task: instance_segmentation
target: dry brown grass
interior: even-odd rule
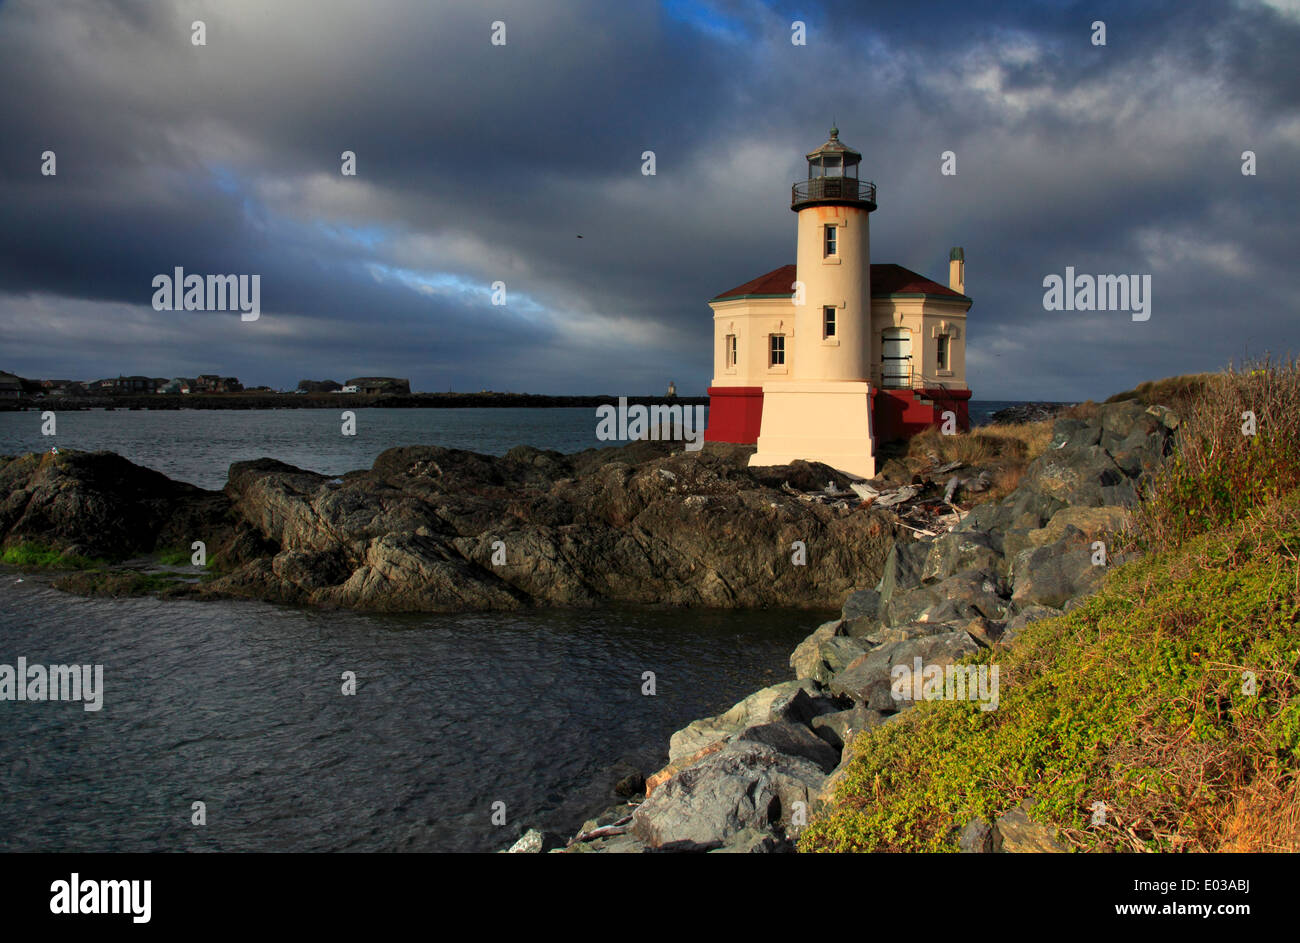
[[[1223,852],[1300,852],[1300,781],[1294,771],[1287,771],[1275,763],[1269,769],[1260,771],[1248,787],[1236,794],[1216,824],[1219,837],[1217,850]]]
[[[1201,396],[1206,390],[1207,386],[1215,382],[1220,375],[1212,373],[1181,375],[1154,381],[1147,381],[1130,390],[1110,396],[1105,402],[1112,403],[1127,400],[1137,400],[1146,405],[1161,405],[1175,409],[1189,400]]]
[[[1051,440],[1053,420],[1035,422],[984,426],[967,433],[943,435],[937,427],[931,427],[909,440],[905,458],[909,465],[919,470],[929,464],[932,456],[937,457],[940,465],[957,460],[969,466],[987,469],[992,477],[992,487],[978,496],[978,503],[1001,500],[1018,486],[1029,464],[1045,451]]]
[[[971,465],[986,465],[1001,461],[1013,464],[1026,464],[1044,452],[1052,435],[1052,420],[1040,422],[984,426],[967,433],[943,436],[938,427],[931,427],[909,440],[907,458],[922,459],[934,454],[943,463],[958,461]]]
[[[1027,466],[1022,464],[1003,467],[994,473],[992,486],[987,494],[983,496],[985,501],[999,501],[1017,489],[1023,479]]]
[[[1090,399],[1062,410],[1059,414],[1059,418],[1071,418],[1086,421],[1091,421],[1097,419],[1100,413],[1100,405]]]

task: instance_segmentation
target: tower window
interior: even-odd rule
[[[770,341],[769,366],[781,366],[785,364],[785,339],[784,335],[778,334],[769,335]]]
[[[941,370],[946,370],[950,369],[950,338],[948,334],[939,334],[937,338],[936,350],[937,368]]]
[[[833,306],[825,306],[823,309],[823,338],[831,338],[836,336],[836,308]]]
[[[728,334],[725,339],[725,363],[727,368],[733,368],[737,366],[738,357],[737,354],[737,336],[734,334]]]
[[[829,257],[837,255],[837,227],[834,225],[827,225],[824,227],[825,233],[825,255]]]

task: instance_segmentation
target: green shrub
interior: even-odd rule
[[[1239,371],[1230,369],[1207,380],[1196,393],[1176,408],[1181,420],[1174,456],[1159,473],[1135,517],[1134,529],[1128,536],[1129,548],[1140,552],[1175,547],[1188,538],[1241,519],[1300,486],[1300,364],[1294,359],[1278,362],[1264,361]],[[1254,414],[1255,435],[1244,434],[1244,414]]]

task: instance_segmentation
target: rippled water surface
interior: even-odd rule
[[[649,771],[664,762],[669,734],[697,717],[718,712],[759,686],[788,678],[787,654],[818,621],[811,613],[626,610],[554,611],[506,614],[383,616],[300,610],[257,603],[82,599],[45,587],[38,579],[0,570],[0,664],[104,664],[104,707],[91,713],[74,703],[0,701],[0,849],[9,850],[169,851],[174,850],[496,850],[531,825],[567,832],[610,801],[614,765],[622,759]],[[207,803],[207,827],[191,826],[191,802]],[[506,802],[508,826],[490,825],[491,804]],[[357,672],[356,696],[341,695],[343,671]],[[641,694],[645,671],[655,672],[657,695]]]
[[[343,436],[340,410],[310,408],[270,410],[96,410],[57,412],[56,437],[42,436],[40,411],[0,413],[0,454],[48,450],[53,445],[63,448],[115,451],[133,461],[204,488],[219,489],[225,484],[230,463],[269,456],[320,473],[337,474],[370,467],[381,451],[401,445],[428,444],[500,455],[521,444],[567,452],[615,444],[597,440],[594,408],[356,409],[356,436]]]

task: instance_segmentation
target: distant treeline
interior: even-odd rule
[[[607,404],[617,405],[619,397],[606,395],[573,396],[503,393],[348,394],[336,393],[306,394],[246,392],[229,394],[127,394],[103,396],[34,398],[30,396],[0,402],[0,410],[30,409],[71,410],[105,408],[135,410],[317,408],[515,408],[596,407]],[[655,404],[708,405],[708,397],[627,396],[627,404]]]

